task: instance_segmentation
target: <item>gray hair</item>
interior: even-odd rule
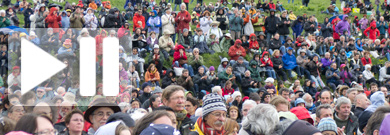
[[[308,98],[312,98],[310,94],[306,93],[302,96],[302,99],[306,100]]]
[[[339,97],[341,98],[337,99],[336,105],[336,109],[340,109],[340,106],[344,104],[352,105],[351,104],[351,102],[348,98],[344,97]]]
[[[332,107],[328,104],[323,104],[319,106],[318,106],[315,113],[316,113],[316,117],[320,118],[321,114],[320,114],[322,109],[331,109],[332,111],[332,115],[334,111]]]
[[[0,14],[5,14],[6,13],[5,10],[0,10]]]
[[[355,88],[349,88],[346,93],[347,97],[351,92],[356,91],[358,90]]]
[[[212,88],[212,93],[217,93],[222,91],[222,90],[221,86],[215,86],[213,87]]]
[[[247,101],[246,99],[242,105],[242,108],[244,108],[244,106],[250,105],[255,106],[258,104],[253,100],[248,99]]]
[[[180,7],[185,6],[186,8],[186,4],[185,3],[181,3]]]
[[[272,105],[268,104],[258,104],[252,109],[248,112],[247,119],[243,121],[242,125],[243,129],[248,130],[249,130],[253,133],[258,134],[270,134],[275,128],[279,123],[279,115],[277,112],[277,111]]]
[[[354,100],[354,103],[356,103],[358,99],[362,99],[362,97],[367,97],[366,94],[362,93],[357,95],[356,96]]]

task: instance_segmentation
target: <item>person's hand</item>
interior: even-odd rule
[[[279,65],[279,69],[280,69],[284,66],[281,65]]]
[[[250,84],[251,85],[255,82],[253,81],[251,81]]]
[[[195,59],[198,60],[199,60],[199,55],[195,55]]]
[[[333,73],[333,76],[337,76],[337,74],[335,73]]]
[[[64,73],[61,74],[63,75],[61,76],[66,77],[66,74]]]
[[[2,55],[3,56],[7,53],[3,52]]]
[[[158,54],[156,59],[159,59],[160,58],[160,54],[159,56]]]
[[[2,22],[4,22],[6,19],[7,18],[3,18]]]
[[[225,101],[228,103],[232,102],[233,100],[232,96],[231,96]]]
[[[290,21],[288,21],[287,24],[290,24]]]
[[[170,79],[173,81],[174,83],[176,81],[174,77]]]
[[[265,64],[261,64],[260,66],[265,66]]]
[[[138,36],[138,40],[141,40],[142,39],[141,35],[139,38]]]
[[[80,18],[83,18],[83,14],[80,14]]]
[[[339,135],[343,135],[344,134],[345,126],[344,126],[341,128],[337,127],[337,132]]]

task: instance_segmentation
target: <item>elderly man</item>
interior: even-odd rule
[[[359,126],[358,119],[358,118],[351,113],[351,109],[352,105],[350,100],[348,98],[344,97],[340,97],[337,101],[336,106],[336,112],[334,116],[334,119],[337,125],[340,129],[342,132],[343,130],[345,134],[349,135],[353,135],[357,134],[357,130]]]
[[[37,97],[36,101],[37,103],[44,100],[46,97],[46,92],[44,87],[38,87],[36,91],[36,97]]]
[[[109,116],[117,112],[119,112],[121,111],[119,106],[115,105],[117,104],[110,103],[104,98],[99,98],[95,100],[89,108],[85,111],[84,118],[87,122],[91,123],[92,125],[88,130],[88,135],[93,135],[101,126],[105,125]]]
[[[6,14],[5,10],[0,10],[0,21],[1,19],[0,24],[0,28],[2,28],[10,26],[11,23],[9,19],[8,18],[7,16],[6,18]]]
[[[215,93],[213,93],[206,95],[203,99],[203,104],[202,117],[199,117],[196,123],[195,124],[194,131],[192,132],[195,132],[199,134],[212,135],[223,134],[225,133],[224,126],[225,121],[227,113],[227,110],[224,102],[223,101],[223,97]]]
[[[189,25],[190,20],[191,22],[191,17],[190,13],[186,10],[186,6],[183,2],[180,6],[181,11],[179,12],[178,13],[175,19],[176,25],[177,23],[176,27],[176,31],[180,33],[178,34],[182,33],[185,28],[189,29],[190,28]]]
[[[247,117],[248,113],[251,109],[257,105],[257,103],[253,100],[245,100],[242,105],[242,108],[241,113],[243,116],[243,120]]]
[[[57,128],[57,131],[64,131],[62,130],[66,129],[66,126],[65,122],[66,117],[64,117],[76,107],[74,106],[73,106],[71,102],[67,101],[63,101],[60,105],[58,116],[58,118],[56,124],[54,126],[56,130]]]
[[[50,104],[45,102],[41,102],[37,104],[36,105],[33,109],[33,113],[40,115],[45,115],[50,118],[51,118],[52,122],[55,123],[56,121],[57,113],[56,115],[57,111],[56,113],[55,108],[54,106],[50,106]]]
[[[171,107],[175,112],[176,117],[177,121],[177,125],[176,127],[179,131],[180,129],[181,134],[187,134],[190,132],[190,128],[193,123],[191,121],[187,116],[186,118],[187,113],[184,108],[185,106],[186,99],[184,90],[186,90],[184,88],[178,85],[170,85],[164,89],[162,96],[162,101],[165,107],[166,106]]]
[[[324,104],[329,104],[331,105],[333,101],[333,97],[331,92],[328,90],[324,90],[322,91],[321,91],[319,95],[320,101],[321,102],[316,102],[316,106],[318,106]]]
[[[353,108],[353,112],[355,116],[359,116],[371,103],[370,101],[364,93],[356,95],[355,99],[354,103],[355,101],[355,108]]]
[[[347,90],[346,95],[348,99],[350,99],[351,102],[354,106],[355,104],[355,99],[358,92],[356,88],[351,88]]]
[[[241,130],[239,131],[239,135],[252,135],[250,134],[260,135],[264,134],[265,135],[271,134],[271,133],[279,122],[279,116],[276,110],[272,105],[266,104],[259,104],[256,106],[248,112],[247,118],[243,121]]]
[[[305,102],[305,107],[309,112],[316,113],[314,112],[312,111],[315,110],[316,107],[313,101],[313,99],[310,94],[306,93],[302,96],[302,98]]]
[[[380,68],[379,72],[380,71],[379,77],[379,81],[382,82],[390,78],[390,75],[387,74],[387,70],[390,66],[390,61],[386,61],[385,64],[385,66],[381,68]]]

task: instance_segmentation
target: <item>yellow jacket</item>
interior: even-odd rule
[[[194,126],[194,129],[190,131],[195,131],[196,132],[200,135],[204,135],[204,134],[201,130],[197,122],[196,122]]]

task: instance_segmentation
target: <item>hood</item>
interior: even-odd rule
[[[347,21],[346,20],[348,17],[348,15],[344,15],[343,17],[343,21]]]
[[[253,32],[251,35],[250,33],[249,39],[253,38],[251,37],[256,37],[256,36]]]
[[[109,12],[109,14],[115,14],[115,9],[110,9]]]
[[[106,30],[102,29],[101,33],[100,34],[101,37],[104,32],[106,35],[105,37],[107,37],[108,33],[107,34]]]
[[[313,125],[314,122],[310,115],[309,111],[304,107],[303,107],[299,106],[301,107],[295,107],[290,110],[290,112],[294,113],[298,118],[299,120],[303,120],[308,119],[309,123]]]
[[[156,17],[158,14],[156,10],[151,11],[155,14],[154,15],[153,17]]]
[[[370,27],[376,28],[376,23],[373,21],[374,22],[370,23]]]
[[[370,99],[372,104],[369,106],[368,107],[366,110],[368,111],[375,112],[375,110],[379,107],[383,106],[386,101],[384,93],[382,91],[379,91],[375,92],[375,93],[371,95]]]
[[[191,93],[193,95],[195,94],[191,91],[186,91],[185,94],[186,97],[188,93]]]
[[[126,54],[126,52],[122,46],[120,44],[119,49],[123,51],[122,52]]]
[[[334,47],[335,46],[330,46],[330,51],[332,51]]]
[[[371,70],[371,65],[367,64],[365,65],[365,69],[366,71],[369,67]]]
[[[256,62],[258,61],[253,61],[255,60],[251,61],[250,62],[250,66],[259,64]]]
[[[225,15],[225,10],[223,8],[219,8],[217,12],[216,11],[216,15],[221,15]],[[219,10],[222,10],[224,12],[221,14],[219,13]]]
[[[172,72],[173,73],[173,77],[176,77],[176,75],[174,71],[170,69],[169,68],[166,72],[166,76],[170,75],[168,74]]]
[[[181,49],[185,49],[182,45],[178,45],[175,47],[175,51],[179,51]]]
[[[121,121],[118,121],[114,122],[108,123],[100,127],[96,132],[96,134],[110,134],[115,133],[116,129],[116,127],[120,124],[125,124]]]
[[[359,64],[355,64],[353,68],[353,70],[360,69],[360,68]]]
[[[88,13],[89,10],[93,10],[92,11],[94,10],[91,8],[87,8],[86,12],[84,13]]]
[[[65,10],[61,12],[61,16],[63,17],[67,17],[67,12]],[[65,13],[65,16],[63,16],[63,13]]]
[[[227,58],[226,57],[221,60],[221,64],[224,62],[229,62]]]
[[[55,7],[51,7],[53,8],[50,8],[50,14],[53,14],[54,11],[58,11],[59,10]]]
[[[263,59],[265,55],[268,55],[268,58],[270,58],[269,53],[266,51],[264,51],[262,55],[262,57]]]
[[[237,46],[237,44],[242,44],[242,41],[239,39],[237,39],[234,44],[234,46]]]

